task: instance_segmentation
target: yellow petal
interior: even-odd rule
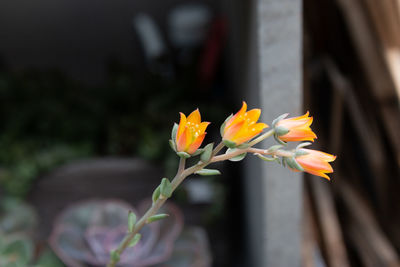
[[[309,128],[305,130],[301,129],[290,129],[289,133],[285,134],[286,135],[279,136],[279,139],[285,142],[307,141],[314,141],[317,137],[314,132],[311,131]]]
[[[336,156],[320,151],[309,149],[304,149],[305,151],[309,153],[315,157],[317,157],[327,162],[331,162],[335,160],[336,158]]]
[[[185,127],[182,134],[177,138],[177,151],[182,152],[184,152],[185,151],[188,140],[188,134],[189,130]]]
[[[245,101],[243,101],[241,109],[226,123],[224,131],[226,130],[235,124],[240,122],[240,121],[244,119],[243,117],[246,112],[247,108],[247,105]]]
[[[245,123],[245,121],[241,121],[241,122],[231,125],[225,132],[223,138],[224,140],[228,140],[233,141],[232,138],[234,138],[243,127]]]
[[[187,148],[187,153],[192,154],[200,147],[205,137],[206,133],[203,134],[197,137],[193,143],[189,145],[188,150]]]
[[[200,124],[201,120],[201,116],[199,110],[200,109],[197,109],[195,110],[188,116],[187,121],[192,123],[195,124]]]
[[[186,121],[186,117],[181,111],[180,114],[180,120],[177,132],[177,136],[176,138],[177,142],[178,140],[181,136],[185,128],[187,120]]]
[[[204,133],[207,127],[210,123],[211,122],[203,122],[199,124],[199,128],[198,129],[200,132],[200,134]]]
[[[247,112],[246,113],[246,118],[249,119],[250,122],[257,122],[258,118],[259,119],[261,112],[261,110],[259,109],[253,109]]]

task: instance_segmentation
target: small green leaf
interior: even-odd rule
[[[137,219],[135,213],[131,211],[129,211],[128,218],[128,228],[129,232],[132,232],[134,229],[136,222]]]
[[[228,140],[223,140],[224,145],[228,147],[229,148],[235,148],[236,147],[236,143]]]
[[[110,253],[111,260],[114,262],[119,262],[120,258],[120,255],[117,250],[112,250]]]
[[[182,158],[185,158],[186,159],[191,157],[191,155],[185,152],[177,152],[177,155]]]
[[[169,141],[169,144],[172,150],[174,150],[176,153],[176,147],[175,143],[171,138]]]
[[[154,215],[150,217],[147,219],[147,223],[149,223],[163,219],[169,216],[168,214],[156,214],[158,215]]]
[[[172,140],[176,140],[176,136],[178,128],[178,124],[176,123],[174,123],[171,133],[171,138]]]
[[[244,143],[239,145],[236,147],[240,149],[245,149],[249,147],[251,145],[248,143]]]
[[[157,201],[159,199],[160,193],[160,184],[154,191],[152,197],[153,203]]]
[[[160,185],[160,194],[167,198],[171,197],[172,193],[172,186],[170,182],[167,178],[163,178]]]
[[[310,145],[313,143],[310,142],[302,142],[304,143],[300,143],[296,148],[296,149],[300,149]]]
[[[193,156],[197,156],[203,153],[204,151],[205,150],[200,148],[196,150],[192,155]]]
[[[274,139],[280,144],[284,146],[288,144],[287,143],[279,139],[279,138],[275,133],[274,135]]]
[[[229,159],[231,161],[235,162],[240,161],[244,159],[246,157],[247,153],[244,153],[240,154],[234,157]],[[232,149],[233,148],[228,148],[225,154],[229,154],[234,152],[238,150],[234,148]]]
[[[277,123],[281,120],[288,116],[289,114],[290,113],[287,113],[283,114],[279,116],[275,119],[272,121],[272,127],[274,128]]]
[[[285,134],[289,133],[289,129],[285,128],[287,127],[280,126],[276,126],[274,129],[276,135],[279,136],[285,135]]]
[[[213,145],[215,144],[211,143],[207,145],[204,148],[204,152],[201,154],[200,159],[203,162],[208,162],[211,158],[213,150]]]
[[[132,247],[136,245],[140,240],[141,238],[141,234],[137,233],[132,239],[129,244],[128,247]]]
[[[274,152],[283,147],[283,145],[274,145],[272,146],[266,150],[269,152]]]
[[[301,156],[309,154],[310,153],[302,149],[299,149],[295,151],[295,157]]]
[[[265,161],[271,162],[276,161],[279,163],[280,163],[279,158],[275,157],[267,157],[258,153],[254,154],[261,159]]]
[[[303,167],[292,157],[287,157],[286,160],[287,165],[291,168],[296,170],[303,171],[304,171]]]
[[[204,176],[219,175],[221,174],[219,170],[211,169],[202,169],[200,170],[195,172],[195,174],[203,175]]]
[[[222,137],[224,135],[224,131],[226,124],[229,120],[230,119],[232,118],[233,114],[231,114],[224,122],[221,126],[220,129],[220,133]]]

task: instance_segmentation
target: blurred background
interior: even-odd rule
[[[0,266],[105,266],[109,251],[125,231],[127,209],[142,214],[148,204],[148,199],[162,177],[173,177],[177,167],[177,158],[167,143],[173,123],[178,121],[179,110],[188,114],[196,108],[200,109],[203,119],[212,123],[207,131],[208,142],[218,142],[219,126],[228,115],[240,108],[241,102],[254,88],[244,86],[247,73],[253,70],[246,62],[256,42],[251,36],[253,18],[262,21],[263,14],[251,12],[256,1],[203,0],[193,1],[179,0],[149,1],[15,0],[0,3]],[[303,75],[302,97],[294,100],[302,104],[302,112],[309,110],[314,117],[313,129],[319,136],[315,148],[337,155],[331,183],[306,174],[303,190],[295,188],[303,195],[300,250],[302,266],[400,266],[400,174],[400,0],[303,0],[301,15],[302,35],[298,40],[302,47],[303,65],[297,67]],[[252,266],[246,243],[248,223],[244,217],[247,198],[243,189],[250,178],[243,164],[229,163],[220,164],[222,177],[190,177],[175,194],[164,210],[172,216],[166,221],[144,229],[142,242],[122,260],[125,266]],[[247,101],[250,108],[258,106],[257,98]],[[274,5],[285,5],[281,0]]]

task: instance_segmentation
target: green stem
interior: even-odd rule
[[[119,245],[116,251],[120,256],[129,245],[131,241],[135,236],[147,223],[148,218],[156,214],[161,207],[166,202],[167,198],[161,197],[156,201],[155,201],[145,214],[141,218],[137,223],[134,228],[132,232],[128,233]],[[180,158],[179,166],[177,173],[173,179],[171,183],[173,191],[174,192],[178,186],[182,183],[185,178],[190,175],[203,168],[212,162],[212,157],[209,162],[204,163],[200,162],[193,166],[189,168],[185,169],[185,158]],[[221,142],[212,152],[213,158],[224,146],[224,144]],[[107,267],[115,267],[119,260],[110,259],[110,261],[107,265]]]
[[[267,132],[254,139],[254,140],[249,143],[249,147],[251,147],[267,138],[271,137],[275,132],[275,131],[276,130],[272,129]]]
[[[214,156],[220,152],[224,147],[225,146],[223,142],[221,141],[214,149],[212,155],[213,156]]]
[[[249,147],[250,148],[241,149],[237,149],[230,153],[217,156],[213,157],[211,161],[212,163],[222,161],[228,160],[244,153],[250,153],[266,155],[272,155],[284,157],[292,157],[294,152],[283,150],[270,151],[267,149],[261,149]]]

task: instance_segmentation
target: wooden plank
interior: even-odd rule
[[[381,266],[400,267],[400,262],[399,257],[395,249],[379,226],[368,205],[361,195],[356,192],[346,181],[346,177],[341,176],[340,184],[340,189],[338,192],[348,211],[349,221],[353,224],[350,229],[350,232],[355,242],[353,244],[361,255],[364,257],[368,256],[367,262],[378,262],[379,264],[372,266]]]
[[[400,99],[400,95],[398,95],[394,89],[394,86],[392,78],[389,74],[387,65],[384,57],[377,42],[377,37],[374,33],[368,20],[368,18],[360,0],[337,0],[344,13],[345,19],[350,30],[351,35],[355,44],[357,52],[365,72],[367,80],[371,86],[373,93],[380,103],[385,102],[389,99],[395,98]]]
[[[372,128],[357,98],[349,81],[343,76],[332,62],[331,60],[325,60],[324,64],[329,78],[332,84],[334,92],[340,95],[344,102],[349,114],[350,118],[361,143],[365,150],[365,155],[373,173],[374,183],[379,199],[379,205],[384,212],[387,202],[387,186],[386,179],[384,179],[386,171],[385,152],[385,148],[382,142],[382,138],[379,132]],[[334,149],[338,149],[335,146]]]
[[[329,188],[330,184],[314,177],[309,179],[315,207],[316,211],[318,224],[320,228],[323,247],[325,252],[324,254],[329,267],[344,267],[349,266],[348,258],[342,235],[342,231],[340,225],[335,208],[332,192]]]
[[[310,193],[307,187],[304,188],[303,201],[303,217],[302,230],[303,236],[301,249],[302,255],[302,267],[308,267],[327,266],[321,254],[321,250],[319,246],[320,237],[318,236],[317,225],[315,215],[313,211],[310,197]]]
[[[384,124],[386,125],[386,130],[393,149],[395,154],[398,168],[400,168],[400,112],[397,104],[393,103],[392,105],[387,105],[382,108],[382,112],[384,120]]]

